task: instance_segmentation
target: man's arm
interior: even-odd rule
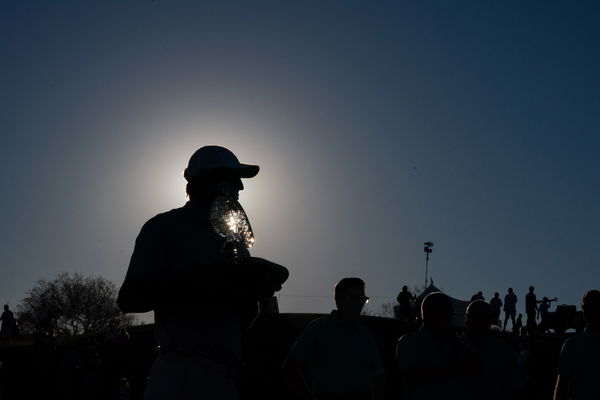
[[[567,339],[563,345],[560,352],[558,368],[553,400],[564,400],[568,399],[568,392],[570,380],[573,375],[573,364],[572,350],[573,348],[571,339]]]
[[[568,398],[568,393],[569,379],[559,374],[560,375],[557,375],[556,383],[554,393],[553,400],[567,400]]]
[[[159,307],[173,307],[185,309],[199,309],[214,312],[224,308],[236,308],[243,303],[254,303],[260,299],[272,296],[274,292],[281,289],[282,279],[287,278],[287,271],[280,271],[258,265],[249,260],[234,264],[230,264],[221,262],[212,264],[190,266],[176,273],[159,273],[154,282],[141,276],[135,275],[127,275],[119,293],[117,303],[122,312],[147,312]]]
[[[141,313],[150,311],[155,308],[155,302],[153,298],[153,289],[147,281],[141,277],[137,276],[126,276],[124,282],[119,291],[117,299],[117,304],[120,310],[125,313]]]

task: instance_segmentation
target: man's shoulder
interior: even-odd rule
[[[334,317],[330,314],[328,315],[322,316],[315,319],[310,322],[306,325],[306,329],[317,330],[326,329],[330,327],[335,321],[334,322]]]
[[[160,227],[174,223],[180,220],[186,216],[185,206],[160,213],[150,218],[144,225],[144,229],[152,229],[156,227]]]
[[[576,349],[582,347],[588,347],[588,344],[591,338],[589,336],[586,332],[583,332],[566,339],[564,343],[563,349],[567,348],[568,349]]]
[[[418,329],[420,330],[402,335],[398,340],[398,345],[411,345],[417,342],[424,341],[422,340],[427,340],[428,334],[425,330],[421,329]]]
[[[155,215],[155,216],[149,219],[148,222],[158,222],[167,221],[175,218],[179,218],[185,215],[186,213],[186,208],[187,207],[183,206],[181,207],[175,208]]]

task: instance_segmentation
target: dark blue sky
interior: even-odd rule
[[[363,276],[375,303],[391,301],[403,284],[416,285],[424,281],[423,241],[435,242],[429,269],[437,286],[464,300],[480,289],[487,296],[512,286],[523,301],[527,286],[534,285],[539,296],[559,297],[559,303],[577,304],[583,291],[596,286],[599,279],[600,205],[600,135],[600,8],[596,2],[471,1],[457,2],[347,1],[309,2],[92,1],[5,1],[0,4],[0,171],[2,223],[0,230],[0,300],[16,305],[38,278],[51,278],[63,271],[100,275],[121,284],[140,225],[155,214],[185,203],[182,171],[194,149],[210,143],[229,146],[243,162],[261,164],[261,174],[247,182],[242,198],[257,237],[253,253],[287,265],[292,273],[280,299],[282,311],[327,311],[333,304],[329,297],[333,283],[345,276]]]

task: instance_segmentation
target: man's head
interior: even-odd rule
[[[583,311],[585,320],[589,326],[595,329],[600,328],[600,290],[589,290],[584,294],[581,307]]]
[[[354,277],[341,279],[335,286],[334,291],[335,300],[338,312],[343,319],[350,320],[357,320],[364,306],[368,299],[365,295],[365,283],[362,279]]]
[[[404,292],[408,291],[408,289],[407,285],[405,285],[402,287],[402,291]]]
[[[4,310],[7,311],[9,310],[9,305],[7,304],[4,305]]]
[[[529,289],[529,293],[533,293],[535,288],[532,286],[530,286]]]
[[[497,292],[495,292],[494,295],[495,298],[499,298],[499,293]]]
[[[453,307],[449,297],[445,294],[441,292],[434,292],[427,295],[423,300],[421,307],[421,313],[423,321],[423,325],[428,328],[435,330],[444,330],[450,327],[450,323],[453,312]]]
[[[232,152],[225,148],[220,146],[204,146],[196,151],[191,157],[183,174],[188,183],[186,189],[187,194],[191,200],[203,200],[209,202],[219,195],[225,192],[230,194],[236,196],[238,192],[244,188],[241,178],[249,178],[254,176],[259,172],[259,167],[255,165],[242,164]]]
[[[492,321],[492,316],[490,304],[482,300],[476,300],[468,305],[465,315],[465,326],[467,334],[474,337],[482,337],[488,334]]]
[[[513,293],[513,289],[512,288],[508,288],[508,293]]]

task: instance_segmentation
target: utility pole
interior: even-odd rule
[[[428,268],[429,254],[432,253],[433,242],[429,241],[424,243],[424,251],[426,254],[426,262],[425,281],[425,288],[427,288]]]

